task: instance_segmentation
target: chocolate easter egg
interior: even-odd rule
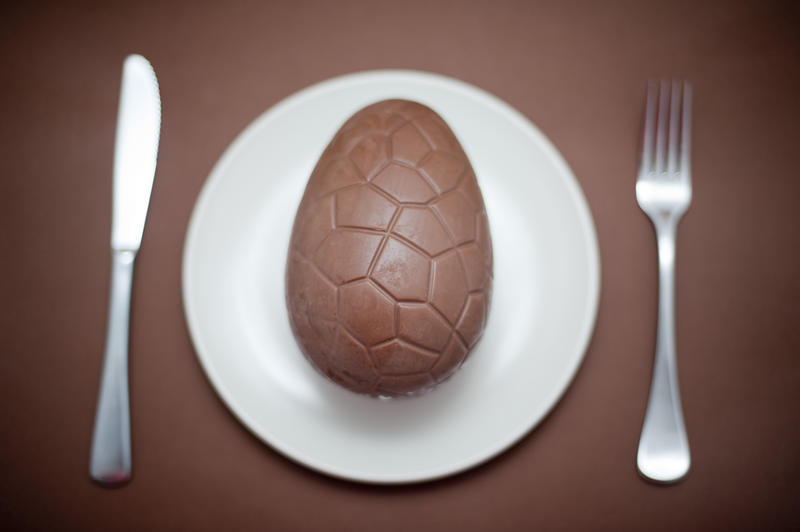
[[[457,138],[439,115],[424,105],[404,100],[387,100],[366,107],[347,120],[328,145],[312,173],[297,212],[291,238],[286,275],[286,297],[291,327],[302,351],[315,368],[334,381],[355,392],[379,396],[412,395],[428,389],[451,376],[480,339],[486,322],[492,284],[492,248],[485,206],[473,169]]]

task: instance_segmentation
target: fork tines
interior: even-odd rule
[[[689,82],[669,81],[664,80],[658,81],[651,80],[648,84],[644,137],[640,173],[675,174],[689,171],[690,147],[691,89]]]

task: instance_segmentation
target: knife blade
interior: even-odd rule
[[[90,476],[102,485],[114,486],[129,481],[131,474],[130,418],[128,380],[128,351],[130,304],[134,261],[140,246],[154,178],[161,125],[161,109],[158,83],[151,65],[143,56],[133,54],[124,60],[115,143],[113,175],[111,249],[112,253],[109,309],[103,367],[93,433],[89,468]]]

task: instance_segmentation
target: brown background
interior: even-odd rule
[[[794,2],[709,3],[695,2],[369,2],[138,2],[0,7],[0,486],[0,523],[5,529],[190,530],[553,530],[798,529],[800,492],[800,378],[798,202],[800,198],[800,11]],[[457,477],[421,485],[376,488],[327,478],[289,462],[258,441],[236,421],[210,387],[196,359],[184,322],[180,288],[181,247],[194,201],[213,164],[238,132],[267,108],[298,89],[341,73],[395,67],[432,71],[462,79],[494,93],[524,113],[550,137],[576,173],[595,217],[602,259],[602,296],[595,334],[580,372],[558,407],[535,431],[499,458]],[[652,228],[634,201],[633,189],[646,78],[663,75],[690,79],[695,85],[694,201],[679,229],[677,273],[678,353],[685,414],[693,453],[693,469],[683,484],[665,488],[646,484],[636,475],[634,457],[649,384],[655,330],[656,262]],[[87,480],[87,459],[100,371],[108,291],[111,167],[121,62],[131,51],[147,55],[158,73],[163,101],[163,132],[153,196],[137,269],[134,296],[131,365],[135,479],[124,490],[103,490]]]

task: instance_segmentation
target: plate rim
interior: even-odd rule
[[[483,464],[505,452],[524,438],[546,419],[570,387],[584,360],[594,332],[599,308],[601,285],[601,265],[597,234],[589,204],[576,176],[554,144],[525,116],[498,96],[464,81],[437,73],[405,69],[375,69],[343,74],[314,83],[285,97],[254,118],[226,147],[205,179],[193,205],[186,231],[181,261],[181,282],[184,316],[192,345],[206,378],[227,410],[257,439],[282,456],[301,466],[331,477],[370,484],[395,485],[426,482],[458,474]],[[277,115],[323,93],[339,89],[345,86],[371,82],[379,79],[401,78],[464,92],[471,97],[476,97],[510,120],[540,147],[542,153],[566,179],[558,179],[567,190],[571,202],[575,207],[587,260],[587,290],[578,337],[574,343],[577,353],[564,379],[544,410],[536,413],[534,407],[505,442],[460,460],[458,464],[422,472],[416,470],[413,474],[399,475],[347,471],[340,467],[320,463],[306,453],[298,452],[270,431],[267,436],[254,429],[261,426],[231,398],[231,393],[208,359],[192,301],[190,257],[197,242],[198,222],[213,191],[219,186],[220,176],[263,125]]]

